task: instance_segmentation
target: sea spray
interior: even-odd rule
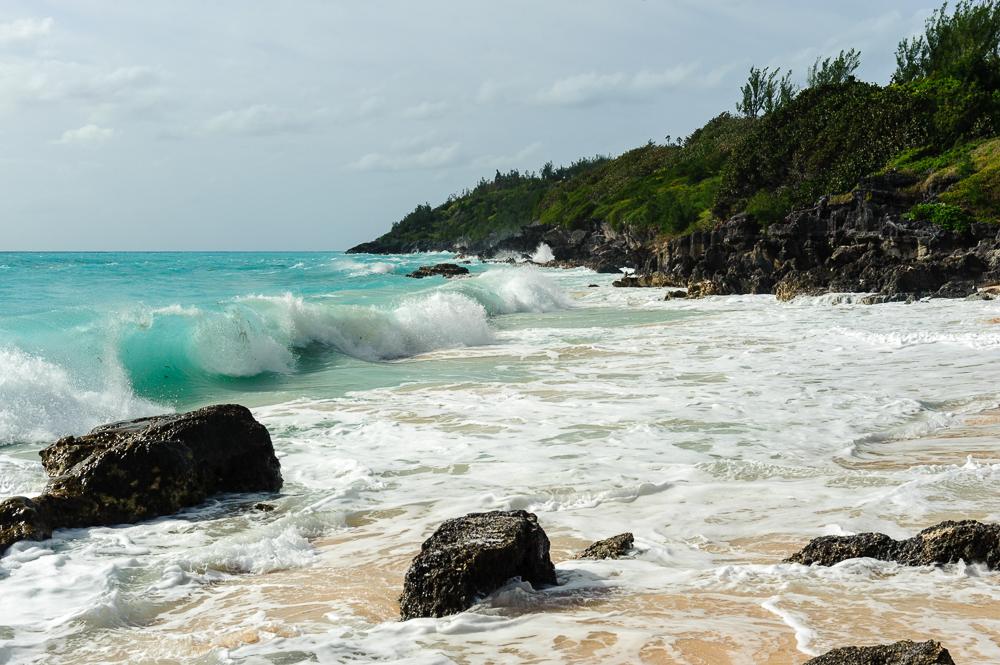
[[[99,387],[87,387],[62,366],[15,348],[0,349],[0,444],[49,441],[66,434],[85,432],[97,424],[162,412],[169,409],[136,397],[117,367],[106,371],[104,375],[98,379]]]
[[[531,261],[537,264],[546,264],[552,262],[555,258],[551,248],[547,243],[540,243],[534,252],[531,256]]]

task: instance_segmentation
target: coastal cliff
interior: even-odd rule
[[[924,36],[902,40],[897,51],[897,70],[887,85],[862,82],[853,77],[861,56],[854,49],[815,63],[802,90],[776,70],[752,68],[735,114],[721,113],[685,138],[649,143],[614,157],[598,156],[556,169],[548,162],[539,172],[502,171],[436,206],[420,204],[382,236],[348,251],[378,253],[449,250],[489,258],[549,258],[535,250],[547,244],[557,265],[584,265],[605,273],[628,267],[638,274],[619,285],[687,285],[690,295],[773,293],[783,298],[827,291],[875,292],[886,297],[967,296],[979,287],[999,282],[997,229],[1000,218],[1000,50],[1000,7],[960,4],[950,16],[943,7],[928,20]]]
[[[831,292],[867,292],[881,294],[886,299],[905,299],[909,297],[967,297],[979,287],[1000,283],[1000,226],[987,223],[972,223],[957,229],[948,229],[929,221],[907,218],[905,212],[917,202],[904,189],[913,184],[912,179],[899,176],[868,179],[849,196],[837,201],[825,196],[815,206],[793,212],[782,222],[763,227],[745,215],[737,215],[709,230],[662,242],[655,246],[656,270],[664,274],[666,283],[687,286],[692,295],[717,295],[772,292],[780,299]]]

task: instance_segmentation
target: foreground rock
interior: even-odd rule
[[[955,665],[948,651],[935,641],[917,643],[906,640],[887,645],[839,648],[808,661],[803,665]]]
[[[42,495],[33,499],[14,497],[0,503],[0,554],[18,540],[50,538],[54,529],[130,523],[174,513],[185,507],[196,505],[215,493],[232,492],[276,491],[282,487],[280,468],[267,429],[253,418],[249,410],[239,405],[218,405],[183,414],[153,417],[101,426],[80,437],[65,437],[41,451],[42,463],[51,480]]]
[[[589,546],[575,558],[582,559],[615,559],[620,558],[628,554],[632,550],[634,542],[633,534],[627,532],[594,543]]]
[[[536,586],[556,583],[555,571],[549,555],[549,541],[533,514],[518,510],[471,514],[444,522],[424,544],[406,574],[400,603],[402,620],[421,617],[440,617],[461,612],[470,607],[473,603],[504,585],[511,578],[518,577]]]
[[[923,530],[913,538],[897,541],[882,533],[866,533],[849,536],[827,536],[814,539],[802,550],[785,561],[809,565],[814,564],[830,566],[849,559],[866,557],[913,566],[949,564],[961,560],[967,563],[982,563],[993,569],[1000,569],[1000,524],[989,524],[971,520],[959,521],[946,521]]]
[[[420,279],[425,277],[442,276],[449,278],[469,274],[469,269],[456,264],[446,263],[442,263],[431,266],[422,266],[413,272],[408,274],[407,277]]]

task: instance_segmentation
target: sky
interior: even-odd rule
[[[651,140],[683,136],[734,105],[750,65],[790,68],[800,84],[814,59],[854,47],[862,51],[861,79],[886,83],[894,69],[894,49],[901,38],[918,32],[936,2],[899,0],[503,0],[301,0],[281,3],[250,0],[64,0],[3,0],[0,4],[0,250],[337,250],[377,237],[420,202],[438,203],[500,169],[538,170],[547,161],[562,164],[597,154],[615,155]]]

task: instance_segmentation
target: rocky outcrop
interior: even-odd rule
[[[913,566],[948,564],[963,561],[967,563],[981,563],[992,569],[1000,569],[1000,524],[965,520],[961,521],[946,521],[926,529],[910,539],[897,541],[882,533],[865,533],[848,536],[827,536],[814,539],[803,549],[790,557],[785,561],[799,564],[830,566],[849,559],[866,557]]]
[[[425,542],[406,573],[400,604],[402,620],[420,617],[440,617],[464,611],[479,599],[501,587],[511,578],[519,577],[535,586],[556,584],[555,571],[549,555],[549,541],[533,514],[519,510],[475,513],[444,522]]]
[[[933,641],[918,643],[907,640],[885,645],[838,648],[818,657],[809,660],[803,665],[955,665],[949,653],[940,643]]]
[[[634,542],[633,534],[626,532],[594,543],[589,546],[575,558],[580,559],[617,559],[626,555],[632,550]]]
[[[652,272],[655,265],[655,258],[650,248],[654,233],[629,229],[616,229],[597,220],[570,228],[533,223],[520,228],[492,234],[476,241],[460,238],[444,241],[402,244],[396,240],[384,238],[350,248],[347,253],[405,253],[423,251],[452,251],[462,254],[477,255],[486,261],[514,253],[528,260],[543,242],[551,249],[553,257],[552,265],[589,267],[600,273],[618,273],[620,268],[629,267],[637,270],[641,273]]]
[[[618,280],[612,282],[612,286],[622,288],[655,288],[673,286],[678,286],[665,273],[653,272],[653,273],[638,275],[627,275]]]
[[[652,272],[656,260],[650,249],[653,233],[626,228],[617,230],[608,224],[595,221],[574,228],[537,224],[526,226],[516,234],[493,243],[486,247],[474,248],[466,251],[475,251],[485,259],[511,252],[518,253],[528,258],[540,244],[544,243],[551,249],[555,263],[567,266],[585,266],[601,273],[618,273],[622,267],[632,268],[641,273]]]
[[[670,240],[657,247],[657,269],[678,282],[688,283],[691,296],[755,293],[774,293],[783,301],[797,296],[834,292],[875,292],[903,301],[908,297],[966,297],[978,286],[1000,282],[1000,226],[989,224],[973,224],[963,231],[947,230],[929,222],[908,221],[902,216],[917,200],[908,188],[914,183],[908,177],[889,175],[870,178],[848,197],[824,198],[814,207],[794,212],[782,222],[763,228],[747,215],[738,215],[712,229]]]
[[[211,495],[224,492],[276,491],[282,487],[280,468],[267,429],[253,418],[249,410],[239,405],[217,405],[182,414],[153,417],[101,426],[81,437],[68,436],[41,450],[42,464],[51,479],[42,495],[35,498],[13,497],[0,503],[0,552],[21,539],[48,539],[54,529],[136,522],[176,512],[185,507],[198,504]]]
[[[425,277],[442,276],[448,278],[465,275],[469,274],[469,269],[460,265],[449,263],[443,263],[430,266],[422,266],[405,276],[420,279]]]

